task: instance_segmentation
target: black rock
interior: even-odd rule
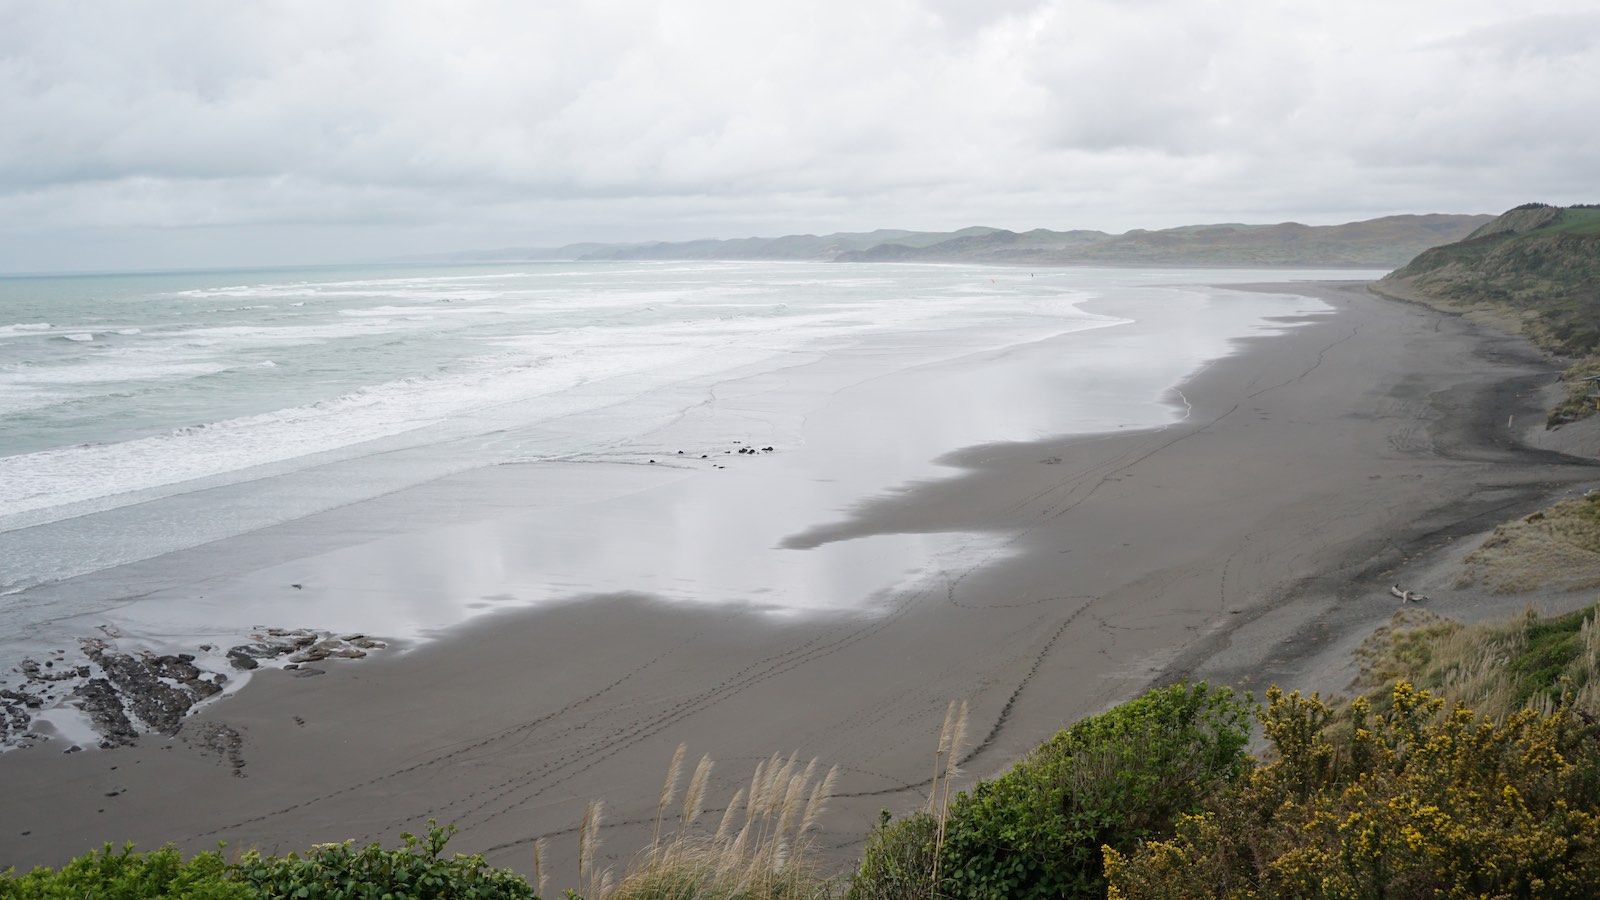
[[[94,727],[105,738],[101,743],[102,748],[133,745],[137,740],[137,734],[123,707],[121,698],[117,691],[107,679],[95,678],[77,687],[74,692],[80,708],[89,718]]]
[[[199,699],[196,692],[172,686],[163,681],[163,677],[184,681],[198,681],[198,669],[174,656],[136,658],[130,655],[111,652],[101,646],[86,642],[84,653],[105,672],[110,682],[121,692],[128,706],[141,720],[163,734],[176,734],[181,726],[181,719]]]

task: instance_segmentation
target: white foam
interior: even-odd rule
[[[65,335],[65,339],[76,342],[90,342],[94,340],[94,335],[91,333],[74,333]]]
[[[588,348],[572,347],[559,359],[532,357],[523,353],[483,357],[472,371],[452,375],[408,378],[356,390],[332,399],[263,414],[179,428],[160,435],[109,444],[80,445],[0,458],[0,515],[9,515],[146,490],[290,459],[417,430],[463,414],[536,397],[548,397],[579,385],[636,373],[659,372],[661,381],[690,378],[769,356],[771,351],[681,347],[612,340],[607,347],[592,339]],[[617,395],[601,393],[591,398],[555,398],[544,412],[551,417],[568,414],[585,404],[605,405],[617,402]]]
[[[48,323],[17,323],[12,325],[0,326],[0,337],[26,336],[49,331],[53,327]]]
[[[384,449],[437,439],[438,434],[480,434],[534,425],[588,410],[616,410],[625,421],[606,434],[625,440],[633,421],[682,412],[630,403],[666,385],[709,386],[708,377],[743,366],[777,368],[795,355],[896,347],[912,336],[945,331],[950,354],[1003,345],[1126,320],[1084,313],[1075,306],[1092,295],[1078,283],[994,292],[987,272],[915,278],[771,279],[772,267],[717,264],[566,272],[556,289],[487,282],[512,276],[416,277],[308,284],[245,285],[185,292],[188,297],[254,294],[319,300],[349,294],[383,302],[381,306],[341,308],[343,300],[311,313],[286,313],[283,302],[261,304],[279,313],[247,317],[244,323],[165,329],[120,348],[100,348],[74,364],[0,369],[1,402],[13,407],[42,400],[28,388],[182,378],[238,369],[275,369],[279,360],[293,363],[261,393],[271,396],[281,378],[303,398],[314,381],[295,383],[290,376],[317,369],[283,347],[397,333],[429,335],[460,322],[460,337],[501,352],[447,362],[441,371],[380,382],[320,401],[231,418],[195,419],[200,423],[124,441],[68,446],[0,459],[0,516],[27,512],[29,524],[83,511],[79,503],[103,509],[185,490],[183,483],[201,479],[235,480],[233,473],[269,464],[277,465],[335,450],[347,456],[369,451],[345,448],[384,439]],[[570,443],[560,453],[593,452],[593,437],[553,430]],[[508,326],[481,327],[490,315],[506,315]],[[473,296],[476,291],[494,301],[436,302]],[[707,278],[662,278],[674,271]]]
[[[183,377],[192,377],[225,371],[230,367],[224,364],[197,361],[151,362],[149,354],[137,356],[109,357],[67,365],[43,366],[14,365],[0,370],[0,384],[21,386],[34,385],[69,385],[112,384],[129,381],[147,381]]]
[[[63,703],[34,713],[32,717],[36,729],[42,733],[51,734],[59,739],[64,746],[77,746],[81,748],[93,748],[98,746],[103,739],[93,726],[88,715],[78,708]]]
[[[429,323],[378,318],[373,319],[313,325],[237,325],[200,327],[171,332],[169,336],[175,340],[190,340],[204,347],[224,343],[234,346],[257,346],[317,343],[360,334],[381,334],[424,330],[431,327]]]
[[[115,329],[115,334],[123,336],[130,336],[142,334],[142,329],[138,328],[125,328],[116,330]]]

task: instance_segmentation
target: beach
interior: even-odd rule
[[[146,734],[134,748],[66,753],[56,742],[0,756],[0,867],[58,863],[104,841],[289,851],[328,841],[394,841],[433,818],[460,828],[450,847],[528,872],[535,839],[547,837],[553,888],[575,886],[576,831],[585,800],[607,800],[602,863],[620,868],[648,841],[665,767],[680,742],[717,760],[707,807],[712,819],[761,758],[792,751],[841,768],[836,797],[820,824],[819,845],[830,863],[847,864],[880,816],[921,807],[947,702],[969,701],[972,739],[962,784],[998,773],[1062,726],[1172,679],[1196,675],[1260,690],[1267,682],[1324,690],[1347,643],[1395,612],[1389,587],[1465,538],[1599,480],[1595,466],[1521,444],[1555,369],[1520,341],[1427,309],[1372,296],[1361,282],[1260,285],[1262,291],[1313,297],[1332,311],[1296,317],[1282,331],[1248,338],[1172,391],[1175,421],[1054,438],[1047,428],[999,427],[1017,439],[966,446],[950,435],[891,435],[881,411],[942,401],[977,419],[988,396],[1065,389],[1051,379],[1062,338],[1006,348],[1006,365],[977,367],[958,360],[852,386],[848,400],[826,407],[806,448],[687,440],[607,475],[605,503],[575,489],[595,468],[590,462],[510,463],[475,469],[86,577],[117,580],[127,592],[383,595],[388,603],[449,593],[484,606],[440,638],[302,672],[257,671],[248,688],[191,716],[175,739]],[[811,498],[802,453],[880,465],[861,448],[887,446],[908,457],[951,440],[963,450],[903,467],[914,476],[838,507]],[[573,594],[539,579],[562,554],[564,510],[574,535],[656,521],[670,509],[672,528],[618,542],[616,589]],[[759,600],[770,571],[742,571],[738,536],[802,554],[837,554],[832,583],[802,583],[810,568],[790,572],[781,593],[823,598],[811,608]],[[731,551],[672,543],[674,528],[726,535]],[[673,595],[669,581],[727,586],[719,603]],[[1471,610],[1520,609],[1521,601],[1472,596]],[[1434,611],[1452,614],[1452,592],[1429,586]],[[657,577],[650,592],[629,589],[635,570]],[[763,386],[753,383],[742,406],[759,415]],[[336,627],[384,633],[357,615]],[[825,601],[866,592],[867,607]],[[672,468],[681,449],[693,476]]]

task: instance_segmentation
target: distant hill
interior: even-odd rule
[[[606,260],[799,260],[832,261],[851,254],[885,246],[895,246],[918,250],[951,240],[984,236],[999,231],[991,228],[971,227],[954,232],[919,232],[885,229],[862,233],[838,233],[820,236],[807,234],[771,238],[711,239],[682,242],[658,242],[634,245],[616,245],[589,250],[576,255],[576,259],[593,261]]]
[[[1338,265],[1386,268],[1401,265],[1427,248],[1459,239],[1491,220],[1491,216],[1433,215],[1393,216],[1332,226],[1307,226],[1295,222],[1261,226],[1229,225],[1200,226],[1152,232],[1135,231],[1085,249],[1084,258],[1107,262],[1179,262],[1201,264]]]
[[[1118,236],[1094,230],[1054,231],[1042,228],[1021,233],[979,225],[952,232],[921,232],[885,229],[868,232],[626,244],[578,244],[546,249],[507,249],[430,257],[439,261],[532,260],[799,260],[849,262],[951,262],[1012,265],[1069,265],[1336,266],[1391,268],[1403,264],[1427,248],[1458,240],[1495,220],[1491,215],[1399,215],[1333,226],[1220,224],[1187,226],[1156,231],[1134,230]]]
[[[1224,224],[1189,226],[1156,231],[1134,230],[1117,236],[1091,231],[1055,232],[1036,230],[1020,234],[996,229],[981,235],[966,235],[914,249],[891,244],[840,255],[839,261],[909,260],[951,262],[1058,264],[1250,266],[1358,266],[1385,268],[1401,265],[1423,249],[1463,237],[1491,220],[1491,216],[1433,215],[1395,216],[1334,226]]]

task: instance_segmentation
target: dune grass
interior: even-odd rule
[[[1503,622],[1469,626],[1423,610],[1401,610],[1391,623],[1368,639],[1357,652],[1362,672],[1355,686],[1374,709],[1383,710],[1397,682],[1408,682],[1449,702],[1466,704],[1482,716],[1498,722],[1527,708],[1548,716],[1564,704],[1579,715],[1597,719],[1600,715],[1600,604],[1564,615],[1546,618],[1530,608]]]
[[[834,896],[840,890],[838,880],[824,875],[811,859],[813,829],[833,790],[838,770],[836,766],[821,774],[816,758],[802,764],[797,755],[776,755],[758,764],[747,788],[737,789],[713,831],[700,825],[714,763],[709,756],[701,757],[678,801],[685,749],[681,744],[672,760],[660,797],[652,843],[635,858],[619,880],[596,870],[593,862],[599,845],[599,814],[587,815],[580,833],[580,875],[586,900],[809,900]]]
[[[884,809],[879,827],[869,836],[860,866],[851,878],[846,900],[919,900],[947,896],[939,888],[941,876],[941,857],[948,836],[953,783],[962,773],[959,762],[966,748],[969,713],[968,702],[949,702],[937,745],[927,807],[897,821]]]
[[[1583,380],[1600,374],[1600,355],[1592,355],[1575,362],[1562,372],[1560,379],[1565,388],[1564,396],[1549,412],[1547,425],[1552,426],[1588,417],[1596,412],[1594,401],[1589,398],[1589,394],[1600,387],[1596,382]]]
[[[1547,588],[1571,591],[1600,589],[1600,492],[1592,492],[1584,496],[1565,499],[1544,510],[1496,527],[1483,544],[1464,558],[1465,571],[1457,582],[1458,589],[1481,583],[1495,593],[1512,594]]]

